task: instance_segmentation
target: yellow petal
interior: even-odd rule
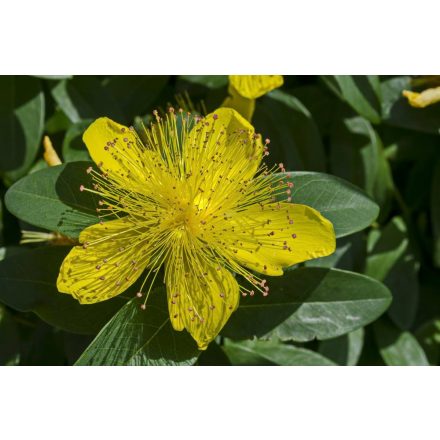
[[[282,86],[283,84],[283,77],[280,75],[230,75],[229,78],[230,85],[242,96],[249,99],[255,99],[264,95],[272,90]]]
[[[166,264],[166,282],[170,317],[174,330],[182,330],[186,328],[198,344],[199,349],[204,350],[208,345],[219,333],[239,303],[239,287],[233,275],[224,268],[212,266],[207,262],[198,258],[190,263],[186,264],[184,259],[176,256]]]
[[[254,127],[236,111],[230,108],[219,108],[194,126],[188,136],[185,147],[187,170],[210,169],[212,176],[219,174],[227,177],[231,180],[248,180],[254,176],[261,162],[264,147],[260,136],[256,136]]]
[[[142,143],[134,130],[117,123],[106,117],[102,117],[94,121],[83,134],[83,140],[87,147],[90,155],[94,162],[106,172],[112,172],[125,177],[128,175],[141,179],[145,173],[145,166],[141,166],[141,162],[146,162],[147,157],[148,151],[143,147]]]
[[[60,292],[71,294],[81,303],[88,304],[103,301],[113,297],[123,292],[140,277],[148,262],[147,245],[144,240],[140,240],[141,231],[130,222],[127,216],[123,218],[88,227],[80,235],[81,246],[74,247],[63,261],[57,281],[57,287]]]
[[[255,110],[255,99],[249,99],[244,97],[237,92],[234,88],[230,88],[230,95],[223,101],[222,107],[226,107],[231,108],[235,110],[243,116],[246,120],[251,121],[253,114]]]
[[[424,108],[435,103],[440,102],[440,87],[431,88],[427,89],[420,93],[404,90],[402,93],[408,100],[411,106],[418,108]]]
[[[335,251],[335,236],[332,223],[314,209],[305,205],[289,203],[275,203],[264,206],[264,210],[258,205],[253,205],[241,212],[231,215],[228,220],[224,220],[220,227],[226,229],[225,237],[235,237],[224,239],[226,245],[225,250],[243,266],[268,275],[282,275],[284,268],[312,259],[329,255]]]

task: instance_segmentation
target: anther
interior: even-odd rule
[[[139,298],[143,297],[142,296],[142,292],[137,292],[136,296]]]

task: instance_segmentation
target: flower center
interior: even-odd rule
[[[197,207],[194,203],[184,199],[185,200],[177,200],[173,203],[171,205],[166,217],[162,224],[164,228],[188,233],[194,236],[198,236],[200,234],[201,230],[200,216]]]

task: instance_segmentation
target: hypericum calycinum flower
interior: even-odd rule
[[[283,77],[280,75],[229,75],[229,86],[228,91],[230,96],[226,98],[222,105],[224,107],[232,108],[236,110],[249,121],[251,120],[255,109],[255,100],[258,98],[283,85]]]
[[[73,248],[62,264],[57,283],[59,291],[71,294],[82,303],[93,303],[111,298],[126,290],[147,269],[138,297],[145,297],[144,308],[154,280],[163,264],[171,323],[176,330],[187,329],[203,350],[218,333],[238,306],[240,295],[267,295],[269,291],[265,275],[282,275],[284,268],[303,261],[331,254],[335,247],[335,237],[332,224],[312,208],[275,199],[291,200],[291,183],[284,174],[274,175],[260,161],[266,153],[268,141],[264,145],[252,126],[234,110],[222,108],[202,119],[180,111],[176,115],[173,109],[163,119],[156,114],[156,123],[139,135],[133,129],[122,126],[106,118],[100,118],[90,125],[82,137],[99,170],[87,169],[94,179],[93,188],[80,188],[98,195],[100,223],[87,228],[80,235],[81,246]],[[240,284],[233,274],[240,276]]]

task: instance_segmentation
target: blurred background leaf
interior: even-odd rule
[[[298,99],[279,90],[276,90],[258,100],[253,120],[257,131],[263,133],[265,137],[270,138],[272,144],[277,145],[276,149],[269,148],[271,162],[282,163],[286,169],[299,170],[326,171],[324,149],[318,129],[309,112]]]
[[[0,172],[5,172],[5,181],[11,183],[25,174],[32,164],[38,152],[43,131],[45,112],[45,98],[39,79],[23,76],[0,76],[0,130],[2,137],[0,144]]]

